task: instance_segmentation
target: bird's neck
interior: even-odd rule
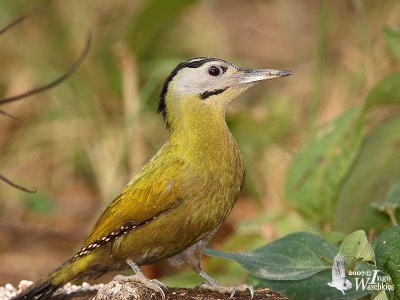
[[[171,134],[169,142],[174,145],[191,158],[197,157],[201,159],[205,157],[216,158],[223,156],[230,156],[238,153],[236,142],[230,132],[225,120],[225,109],[222,107],[214,106],[192,99],[186,99],[188,105],[181,105],[172,110],[174,114],[169,114],[169,120],[171,127]]]

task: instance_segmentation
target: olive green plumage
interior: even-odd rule
[[[174,256],[182,260],[207,280],[211,285],[208,275],[201,271],[199,259],[206,244],[233,208],[242,187],[244,179],[244,168],[239,149],[225,122],[225,110],[228,103],[239,94],[257,81],[285,76],[290,74],[271,70],[243,70],[223,60],[211,58],[197,58],[182,63],[175,68],[164,84],[159,103],[159,111],[163,113],[170,131],[170,137],[166,143],[109,205],[96,223],[80,251],[55,271],[21,294],[15,299],[44,299],[65,283],[76,280],[97,277],[109,271],[121,270],[129,267],[126,262],[128,258],[136,265],[150,264],[162,259]]]

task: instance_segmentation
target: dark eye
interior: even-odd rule
[[[209,75],[214,76],[219,76],[222,72],[223,74],[223,71],[221,67],[215,66],[210,66],[208,70]]]

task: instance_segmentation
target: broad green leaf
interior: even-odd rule
[[[384,37],[390,51],[395,58],[400,61],[400,28],[396,28],[386,27],[383,30]]]
[[[291,163],[288,176],[285,187],[285,192],[289,202],[295,206],[303,215],[312,220],[323,223],[327,222],[331,222],[335,205],[341,185],[351,169],[355,160],[358,156],[363,138],[363,118],[360,109],[351,109],[340,116],[335,120],[327,124],[318,130],[314,135],[297,153]]]
[[[395,287],[394,294],[394,298],[400,298],[400,226],[396,226],[390,228],[386,230],[378,236],[374,242],[374,247],[377,265],[377,268],[385,272],[390,276]]]
[[[324,270],[330,270],[331,266],[322,260],[321,257],[327,257],[332,260],[337,252],[337,248],[333,245],[312,234],[303,232],[288,235],[282,238],[255,250],[251,252],[241,253],[233,253],[207,249],[205,253],[208,255],[231,259],[236,261],[253,274],[261,278],[277,280],[296,280],[306,278]]]
[[[356,291],[355,284],[355,279],[349,276],[345,277],[353,283],[352,289],[345,291],[345,296],[338,290],[327,285],[327,283],[332,281],[332,274],[331,269],[314,274],[313,276],[300,280],[269,280],[250,275],[248,281],[256,288],[266,287],[278,292],[283,295],[287,296],[290,299],[302,300],[339,299],[355,299],[370,294],[371,291],[360,289]]]
[[[362,259],[366,261],[374,261],[374,252],[372,246],[368,241],[365,231],[359,230],[352,233],[345,238],[342,243],[338,251],[345,255],[346,265],[350,266],[352,261],[355,259]]]
[[[371,202],[383,203],[386,198],[388,191],[394,184],[398,183],[400,176],[400,161],[399,157],[400,133],[400,114],[396,114],[383,122],[373,130],[365,140],[362,151],[353,169],[346,179],[340,192],[335,211],[334,229],[346,232],[351,232],[357,229],[362,229],[367,230],[371,228],[371,223],[375,229],[384,229],[390,222],[389,218],[371,207]]]
[[[400,104],[400,72],[394,72],[387,75],[376,84],[369,92],[366,98],[364,105],[364,110],[369,111],[373,108],[379,105]]]

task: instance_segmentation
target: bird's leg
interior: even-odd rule
[[[254,294],[254,288],[249,284],[243,284],[238,286],[226,287],[222,285],[216,280],[209,275],[201,269],[200,263],[200,259],[202,255],[209,238],[201,241],[179,254],[179,258],[181,258],[184,262],[184,263],[190,267],[202,277],[207,281],[201,285],[200,288],[219,292],[225,294],[229,292],[231,299],[237,291],[243,291],[249,290],[252,299]]]
[[[126,261],[128,265],[132,268],[135,274],[130,276],[126,276],[120,275],[115,276],[113,280],[115,281],[136,282],[142,283],[144,285],[148,288],[160,294],[161,294],[163,300],[165,299],[165,293],[168,289],[164,284],[159,281],[155,279],[150,279],[145,276],[141,271],[138,265],[134,263],[131,259],[127,259]]]

